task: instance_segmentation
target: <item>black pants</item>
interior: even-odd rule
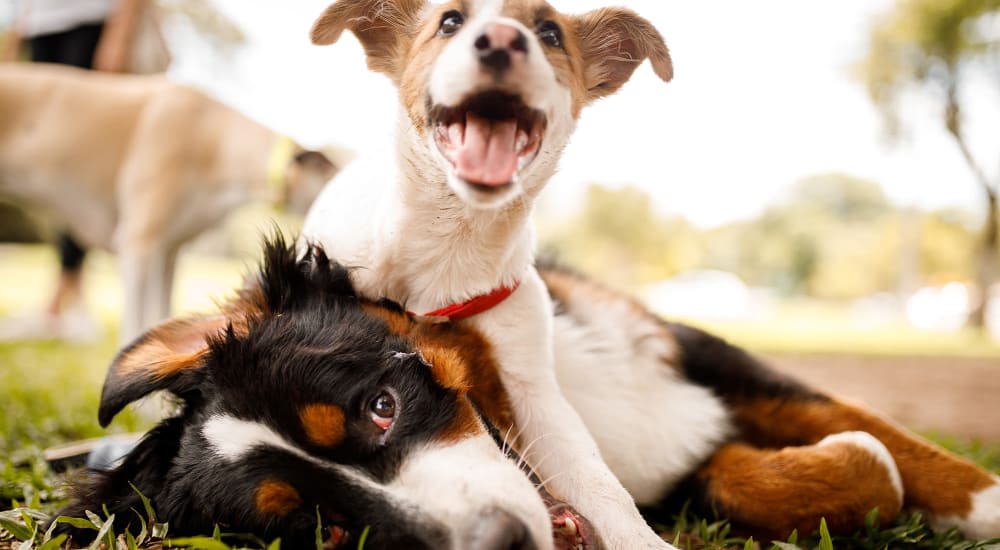
[[[84,24],[65,31],[36,36],[30,39],[31,57],[33,61],[40,62],[65,64],[87,69],[92,68],[94,55],[103,29],[103,23]]]
[[[92,68],[94,55],[103,29],[103,22],[83,25],[64,31],[34,37],[30,39],[31,56],[33,61],[64,64],[86,69]],[[86,251],[68,232],[62,231],[57,239],[61,265],[64,271],[78,271],[83,263]]]

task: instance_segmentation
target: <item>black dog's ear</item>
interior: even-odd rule
[[[673,67],[669,51],[662,36],[650,22],[627,8],[600,8],[576,17],[574,21],[584,60],[585,83],[591,100],[613,94],[629,79],[635,70],[644,60],[649,59],[656,75],[665,82],[669,82],[673,75]]]
[[[387,75],[395,81],[402,70],[404,47],[416,32],[416,23],[427,4],[427,0],[339,0],[327,8],[313,25],[310,35],[313,44],[328,45],[337,41],[345,29],[354,33],[365,49],[369,68]]]
[[[220,335],[228,325],[227,319],[221,315],[196,318],[186,318],[169,320],[150,330],[120,352],[111,364],[103,387],[99,411],[99,422],[105,428],[117,413],[128,404],[157,390],[168,390],[178,395],[194,387],[201,379],[207,353],[209,338]]]

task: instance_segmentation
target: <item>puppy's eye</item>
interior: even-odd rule
[[[443,13],[439,29],[439,35],[444,36],[450,36],[456,33],[460,29],[464,22],[464,17],[461,12],[455,10],[451,10]]]
[[[391,425],[394,419],[396,412],[396,403],[394,397],[387,392],[383,392],[371,401],[370,407],[371,419],[376,425],[383,430],[387,430]]]
[[[539,38],[542,42],[551,47],[562,47],[562,33],[558,24],[551,20],[547,20],[542,22],[538,25],[537,32]]]

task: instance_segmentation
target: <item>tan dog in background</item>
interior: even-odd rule
[[[125,289],[125,303],[119,341],[127,342],[169,314],[174,269],[179,247],[242,205],[255,200],[269,200],[302,213],[338,168],[322,154],[304,149],[195,89],[168,81],[165,77],[98,74],[62,66],[30,64],[0,64],[0,192],[45,209],[68,227],[71,233],[84,245],[118,252]]]

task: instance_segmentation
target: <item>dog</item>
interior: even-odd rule
[[[181,413],[156,425],[115,470],[98,474],[80,487],[74,502],[57,514],[77,517],[106,505],[115,518],[117,531],[141,529],[130,509],[141,509],[141,494],[151,498],[160,521],[169,522],[171,535],[204,534],[218,525],[229,531],[281,538],[284,548],[313,548],[319,520],[326,548],[355,547],[365,531],[365,548],[447,549],[452,548],[502,549],[571,548],[584,543],[590,525],[569,508],[554,500],[504,440],[498,426],[510,431],[510,412],[486,342],[470,329],[418,322],[394,305],[363,300],[353,290],[347,270],[315,249],[300,257],[280,240],[268,246],[259,277],[219,314],[170,320],[149,331],[115,357],[103,389],[98,417],[104,426],[125,406],[155,390],[167,390],[184,401]],[[77,543],[91,540],[95,533],[59,524]]]
[[[392,302],[367,300],[354,291],[351,272],[314,247],[301,254],[280,240],[268,246],[260,275],[218,314],[167,321],[121,352],[112,364],[102,394],[98,419],[106,426],[125,405],[161,388],[184,399],[183,413],[156,426],[118,468],[89,480],[60,514],[75,517],[107,507],[121,528],[141,529],[130,509],[141,509],[140,492],[149,498],[174,535],[206,534],[216,526],[304,547],[313,540],[319,519],[329,549],[354,545],[367,530],[366,548],[504,549],[601,548],[601,540],[586,517],[557,499],[519,454],[532,444],[515,445],[519,431],[513,399],[502,382],[501,351],[469,324],[429,322]],[[553,320],[558,383],[600,445],[602,456],[642,505],[689,498],[704,513],[716,512],[760,540],[786,539],[794,529],[803,535],[814,531],[824,517],[832,533],[854,533],[875,507],[883,525],[905,508],[922,510],[936,528],[958,527],[969,538],[1000,536],[1000,481],[996,476],[917,437],[867,409],[841,401],[773,371],[742,350],[700,330],[659,319],[628,298],[601,287],[566,269],[542,266],[539,271],[556,305]],[[87,541],[94,531],[58,526],[78,540]]]
[[[194,89],[154,76],[100,74],[57,65],[9,63],[0,65],[0,192],[50,211],[81,243],[118,252],[126,297],[119,339],[125,343],[169,314],[174,267],[179,246],[215,224],[230,211],[253,200],[268,200],[304,214],[326,181],[336,173],[337,167],[320,152],[308,151]]]
[[[587,517],[609,548],[667,548],[667,544],[647,526],[629,494],[611,472],[581,418],[560,391],[554,372],[551,304],[543,282],[532,265],[534,240],[530,217],[533,201],[553,174],[583,107],[623,87],[639,64],[648,59],[658,77],[669,82],[673,70],[667,45],[652,24],[627,8],[604,8],[580,15],[561,14],[542,0],[466,0],[432,4],[424,0],[338,0],[321,14],[310,32],[314,44],[332,44],[348,29],[357,37],[366,52],[368,67],[389,77],[398,88],[401,107],[392,153],[362,157],[326,187],[307,216],[302,235],[349,265],[365,267],[351,273],[354,285],[363,296],[389,298],[424,316],[469,324],[487,337],[498,355],[501,378],[511,400],[521,442],[533,442],[525,457],[551,485],[552,491]]]

